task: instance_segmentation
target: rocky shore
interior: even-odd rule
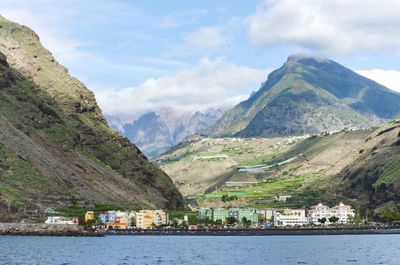
[[[84,230],[82,226],[72,225],[47,224],[32,224],[10,223],[0,223],[0,235],[21,235],[44,236],[97,236],[97,234],[89,232]]]

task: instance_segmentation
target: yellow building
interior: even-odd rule
[[[162,210],[142,210],[137,213],[136,214],[136,227],[139,228],[143,229],[147,229],[151,228],[155,226],[159,226],[163,224],[168,224],[168,214]]]
[[[85,222],[87,222],[93,220],[94,220],[95,216],[95,215],[94,211],[87,211],[85,214],[84,218]]]

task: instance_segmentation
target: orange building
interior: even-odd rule
[[[128,220],[125,219],[127,218],[117,217],[116,216],[115,221],[109,222],[106,223],[106,228],[111,229],[127,229],[128,227]]]

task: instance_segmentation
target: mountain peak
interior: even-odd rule
[[[290,55],[287,60],[287,63],[299,63],[305,65],[319,64],[323,63],[327,63],[332,62],[332,61],[326,58],[322,57],[306,55],[307,54],[292,54],[294,55]]]
[[[267,80],[258,91],[247,100],[242,102],[230,111],[226,112],[208,131],[214,136],[263,137],[272,137],[286,135],[300,135],[306,133],[320,133],[326,131],[332,131],[341,130],[346,127],[365,127],[374,126],[387,119],[393,119],[399,115],[400,94],[395,93],[380,85],[329,59],[303,55],[290,55],[282,67],[270,73]]]

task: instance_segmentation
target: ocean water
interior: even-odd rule
[[[400,264],[400,235],[336,235],[334,236],[263,236],[259,237],[225,236],[214,237],[210,236],[109,236],[101,238],[59,237],[40,237],[0,236],[0,264],[89,264],[144,264],[198,264],[202,265],[211,264],[225,264],[229,265],[240,264],[321,264],[325,265],[358,264]]]

